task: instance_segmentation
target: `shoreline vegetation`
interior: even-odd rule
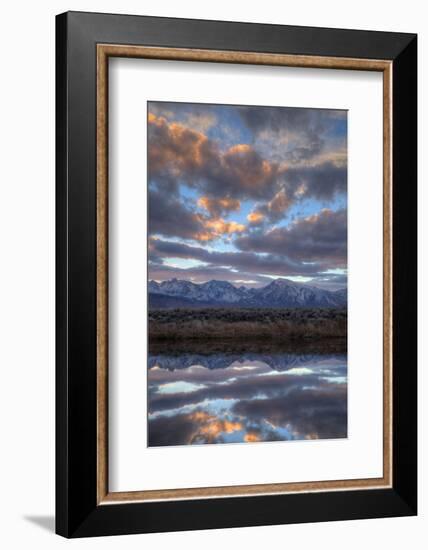
[[[174,309],[149,309],[149,341],[174,340],[178,339],[195,340],[213,340],[266,339],[280,341],[304,341],[334,339],[346,341],[347,333],[347,308],[203,308],[199,309],[183,308]]]
[[[187,354],[196,355],[223,355],[232,354],[279,355],[283,354],[300,355],[324,355],[347,354],[347,338],[332,338],[314,339],[310,340],[298,339],[291,340],[287,339],[248,338],[208,339],[150,339],[149,344],[149,355],[181,356]]]

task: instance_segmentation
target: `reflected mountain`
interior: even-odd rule
[[[148,392],[149,414],[148,422],[149,446],[201,444],[336,438],[347,437],[347,356],[340,344],[335,354],[329,346],[305,353],[282,346],[269,346],[264,343],[253,343],[245,348],[245,343],[241,342],[231,346],[216,345],[214,350],[205,346],[205,352],[189,344],[189,353],[184,352],[187,343],[180,342],[180,349],[173,343],[150,347],[148,378]],[[159,353],[161,347],[166,353]]]
[[[196,365],[204,367],[208,369],[224,369],[229,367],[232,363],[242,364],[258,362],[266,365],[275,370],[282,371],[301,366],[308,365],[314,366],[318,363],[328,360],[340,360],[346,363],[346,355],[331,355],[327,356],[310,354],[306,355],[292,354],[272,354],[272,355],[249,353],[242,354],[186,354],[177,356],[165,355],[160,355],[150,356],[148,364],[149,368],[157,367],[169,370],[186,369]]]

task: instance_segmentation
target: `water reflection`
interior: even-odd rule
[[[149,414],[148,420],[149,446],[156,446],[310,439],[343,438],[347,436],[347,362],[346,351],[337,346],[313,344],[302,349],[291,349],[269,343],[259,345],[237,344],[210,348],[206,345],[202,348],[189,343],[182,349],[166,344],[150,345],[148,376],[148,392]]]

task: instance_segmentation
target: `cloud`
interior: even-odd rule
[[[211,208],[210,217],[204,216],[186,206],[183,201],[173,195],[168,195],[151,186],[149,193],[149,234],[178,237],[200,241],[211,241],[218,238],[244,232],[247,226],[234,221],[226,221],[221,218],[211,217],[218,213],[221,208],[230,210],[239,207],[239,201],[231,199],[212,200],[208,199],[206,203],[207,209]]]
[[[328,147],[331,140],[331,135],[342,126],[342,135],[347,115],[346,111],[281,107],[243,107],[238,107],[238,112],[244,122],[253,133],[255,142],[262,151],[270,158],[280,160],[285,160],[290,163],[298,163],[309,160],[323,152]]]
[[[204,132],[204,133],[216,124],[217,120],[213,114],[207,113],[189,113],[183,122],[186,126],[191,128],[197,131]]]
[[[346,120],[346,111],[340,110],[333,110],[289,107],[268,107],[258,106],[257,108],[250,106],[240,106],[237,111],[248,127],[257,133],[268,130],[276,134],[286,131],[295,134],[313,135],[317,132],[325,132],[326,127],[339,120]]]
[[[280,255],[296,261],[307,262],[329,262],[331,266],[346,266],[347,250],[347,211],[343,209],[338,211],[323,209],[318,213],[308,217],[299,219],[287,227],[274,228],[267,232],[256,232],[237,238],[234,243],[239,250],[257,253]]]
[[[149,106],[148,135],[149,236],[162,237],[150,246],[149,262],[151,276],[156,279],[175,276],[201,282],[208,277],[234,281],[250,280],[257,284],[268,283],[267,277],[284,276],[315,278],[326,288],[339,284],[338,274],[327,273],[334,268],[346,268],[346,216],[335,213],[332,209],[299,219],[285,227],[281,223],[295,216],[301,203],[303,212],[313,211],[327,205],[337,208],[346,196],[347,186],[346,113],[342,111],[264,107],[247,107],[151,102]],[[234,135],[233,141],[223,137],[226,129]],[[208,243],[208,247],[194,246],[195,243]],[[176,257],[194,262],[175,262]]]
[[[271,200],[263,204],[258,204],[255,210],[251,213],[251,217],[259,224],[263,221],[274,222],[284,217],[285,214],[293,204],[295,198],[290,198],[284,187],[281,190],[277,192]],[[295,193],[296,197],[297,193]]]
[[[316,286],[323,289],[335,291],[336,290],[346,288],[347,284],[347,280],[348,278],[346,273],[341,274],[327,273],[323,276],[318,276],[316,279]]]
[[[205,210],[209,212],[210,216],[217,218],[227,212],[236,211],[240,210],[240,201],[236,199],[226,197],[224,198],[212,198],[205,196],[201,196],[197,201],[197,205]]]
[[[333,268],[346,268],[347,258],[347,210],[334,211],[325,209],[318,213],[298,220],[286,227],[278,227],[266,232],[256,230],[252,233],[236,237],[234,243],[238,251],[218,251],[182,243],[158,239],[150,241],[151,253],[157,262],[150,270],[150,276],[158,280],[163,271],[167,278],[170,270],[162,265],[162,258],[180,258],[197,260],[204,263],[203,268],[194,267],[189,270],[183,270],[183,278],[186,272],[197,281],[208,275],[221,278],[229,272],[229,277],[239,279],[255,277],[258,282],[267,282],[267,278],[261,274],[275,276],[293,276],[304,275],[320,279],[321,284],[325,287],[330,283],[334,289],[347,282],[344,274],[327,273]]]
[[[326,200],[333,198],[337,193],[345,193],[347,178],[346,166],[335,162],[328,157],[320,164],[312,165],[306,164],[295,166],[288,164],[280,165],[263,158],[253,145],[245,144],[235,144],[223,152],[203,133],[188,128],[178,123],[170,123],[164,118],[149,114],[149,180],[182,180],[202,193],[201,199],[212,201],[210,206],[218,211],[229,210],[219,201],[251,199],[263,199],[267,202],[263,208],[275,215],[284,213],[293,202],[307,198]],[[310,115],[294,115],[294,119],[305,118]],[[258,112],[257,108],[250,111]]]
[[[205,274],[209,266],[227,268],[231,277],[231,270],[235,270],[237,278],[241,279],[252,274],[267,274],[281,276],[305,275],[312,276],[317,275],[329,268],[330,264],[322,258],[318,263],[305,264],[297,259],[285,256],[284,250],[281,254],[274,253],[264,254],[258,254],[251,251],[222,252],[182,243],[158,239],[151,242],[152,251],[157,258],[170,257],[199,260],[209,265],[202,269]],[[255,241],[255,248],[263,246],[257,242],[257,237],[243,237],[243,249],[250,238]],[[198,272],[200,268],[193,268],[188,271],[194,274]],[[150,267],[150,277],[156,279],[152,272]],[[158,263],[155,267],[158,271],[160,267]],[[235,241],[240,243],[240,238]],[[270,242],[268,246],[274,246]],[[263,243],[263,236],[261,242]]]
[[[260,224],[263,220],[265,216],[259,211],[254,211],[247,215],[247,220],[252,224],[257,225],[255,224]]]
[[[347,190],[347,171],[346,166],[337,164],[329,160],[320,164],[308,166],[288,166],[277,171],[277,191],[270,200],[258,203],[254,211],[256,216],[260,215],[264,218],[259,218],[258,223],[262,219],[272,223],[282,219],[292,206],[307,199],[314,199],[324,202],[333,200],[337,195],[345,195]]]
[[[187,414],[179,414],[171,418],[157,418],[149,421],[149,446],[157,446],[219,443],[223,442],[223,436],[234,432],[243,430],[244,426],[241,422],[218,417],[201,410],[196,410],[195,412]]]
[[[215,155],[214,146],[202,132],[197,132],[177,123],[168,123],[164,117],[157,117],[153,114],[149,112],[148,119],[148,147],[149,169],[151,176],[165,171],[174,176],[178,177],[186,173],[196,173],[199,168],[210,158],[210,155]]]
[[[264,197],[270,194],[270,187],[274,185],[277,172],[277,166],[266,161],[248,144],[237,144],[222,152],[215,143],[204,134],[188,128],[178,123],[169,123],[165,118],[149,113],[148,122],[148,141],[149,179],[166,178],[184,179],[189,186],[194,186],[211,197],[222,198],[226,196],[236,199],[244,195],[250,197]]]
[[[246,226],[245,225],[232,221],[228,222],[221,218],[217,219],[209,219],[204,221],[203,224],[204,229],[199,233],[194,236],[195,239],[201,241],[210,241],[222,236],[227,235],[231,235],[235,233],[240,233],[246,230]]]
[[[187,208],[184,203],[173,195],[162,192],[155,189],[150,189],[149,196],[149,211],[148,222],[150,235],[160,234],[166,236],[180,237],[190,239],[194,239],[204,228],[203,224],[197,213]]]
[[[330,200],[337,194],[346,193],[347,189],[347,170],[346,166],[338,165],[330,161],[328,161],[318,165],[310,166],[288,167],[284,172],[284,179],[288,193],[294,198],[313,198],[323,200]]]
[[[242,284],[246,286],[258,286],[265,285],[273,280],[268,277],[254,273],[246,273],[245,271],[233,272],[227,267],[222,267],[206,265],[189,268],[185,268],[173,267],[156,262],[149,263],[149,278],[155,280],[160,281],[170,279],[174,277],[181,279],[189,280],[195,283],[202,283],[211,280],[216,280],[227,281],[238,286]]]
[[[192,392],[171,394],[154,392],[149,396],[149,414],[165,411],[178,409],[190,405],[197,405],[209,399],[235,399],[244,400],[251,399],[258,395],[263,395],[267,398],[271,399],[287,396],[294,390],[301,390],[302,385],[308,386],[322,386],[324,392],[330,385],[335,392],[337,384],[330,384],[319,379],[318,375],[294,376],[287,373],[277,373],[273,376],[269,374],[243,377],[226,384],[213,384]]]
[[[312,439],[342,438],[347,436],[347,389],[346,384],[334,384],[323,389],[307,389],[303,391],[297,388],[287,393],[286,399],[281,396],[265,399],[241,400],[233,407],[232,412],[245,417],[248,422],[259,422],[266,417],[275,426],[290,426],[294,437]]]
[[[195,131],[206,133],[209,129],[219,124],[215,112],[215,106],[206,104],[158,102],[149,102],[149,113],[167,119],[169,123],[173,122],[177,122]]]
[[[149,446],[161,446],[187,444],[190,440],[194,431],[193,423],[189,421],[189,415],[177,415],[171,418],[169,417],[161,417],[154,420],[150,420],[148,426],[148,442]]]
[[[268,204],[269,211],[276,213],[282,213],[286,211],[291,205],[291,201],[284,189],[281,189],[273,198]]]
[[[246,434],[244,437],[244,441],[247,442],[256,442],[261,440],[260,434],[254,430],[246,433]]]
[[[245,441],[249,442],[291,439],[326,438],[347,437],[347,396],[346,369],[327,362],[309,369],[305,374],[295,373],[296,369],[285,372],[274,371],[261,363],[252,370],[233,367],[209,370],[203,367],[193,366],[184,370],[150,369],[148,374],[150,387],[149,400],[149,445],[170,445],[198,443],[219,443],[227,441]],[[196,385],[202,381],[204,387],[194,392],[169,394],[156,391],[159,386],[172,380],[183,381]],[[345,377],[345,382],[337,382]],[[228,434],[235,437],[227,438]]]
[[[263,159],[255,149],[251,145],[245,144],[238,144],[229,148],[223,156],[223,162],[224,176],[233,181],[238,181],[243,188],[247,191],[250,196],[254,194],[256,197],[260,193],[259,188],[264,187],[272,181],[272,177],[276,174],[276,166]]]

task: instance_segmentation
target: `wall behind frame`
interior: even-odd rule
[[[148,544],[157,550],[174,546],[191,550],[204,546],[207,550],[240,545],[252,550],[280,541],[292,547],[310,548],[327,546],[331,550],[342,550],[345,542],[350,550],[381,543],[390,550],[403,549],[412,538],[412,549],[424,548],[424,534],[428,528],[427,509],[428,486],[425,471],[420,471],[420,516],[415,518],[282,526],[154,535],[85,539],[72,543],[53,535],[54,485],[54,80],[54,15],[67,10],[79,10],[301,25],[384,30],[419,33],[419,86],[426,84],[426,68],[421,64],[428,54],[428,24],[423,16],[423,5],[417,0],[410,0],[405,4],[380,0],[376,3],[366,0],[345,4],[339,0],[322,3],[312,0],[302,3],[279,3],[273,0],[253,4],[243,0],[202,3],[195,0],[173,1],[95,0],[85,3],[74,0],[43,1],[36,3],[25,1],[7,4],[3,9],[0,25],[0,35],[3,48],[0,110],[2,159],[0,163],[0,318],[2,382],[0,386],[0,417],[2,421],[2,449],[0,474],[2,527],[0,541],[5,548],[16,549],[29,545],[51,549],[74,543],[80,548],[117,548],[118,541],[125,550]],[[426,374],[421,369],[419,378],[420,404],[420,464],[424,463],[426,443],[421,434],[428,409],[422,397],[428,391]],[[422,335],[424,310],[428,310],[426,293],[420,289],[420,353],[425,356],[426,348]],[[425,134],[427,119],[426,108],[421,104],[419,113],[420,134]],[[423,135],[420,135],[420,182],[425,181],[425,163],[422,153]],[[420,215],[420,253],[424,248],[427,226]],[[428,208],[427,193],[420,184],[420,214]],[[420,255],[420,282],[425,278],[427,257]]]

